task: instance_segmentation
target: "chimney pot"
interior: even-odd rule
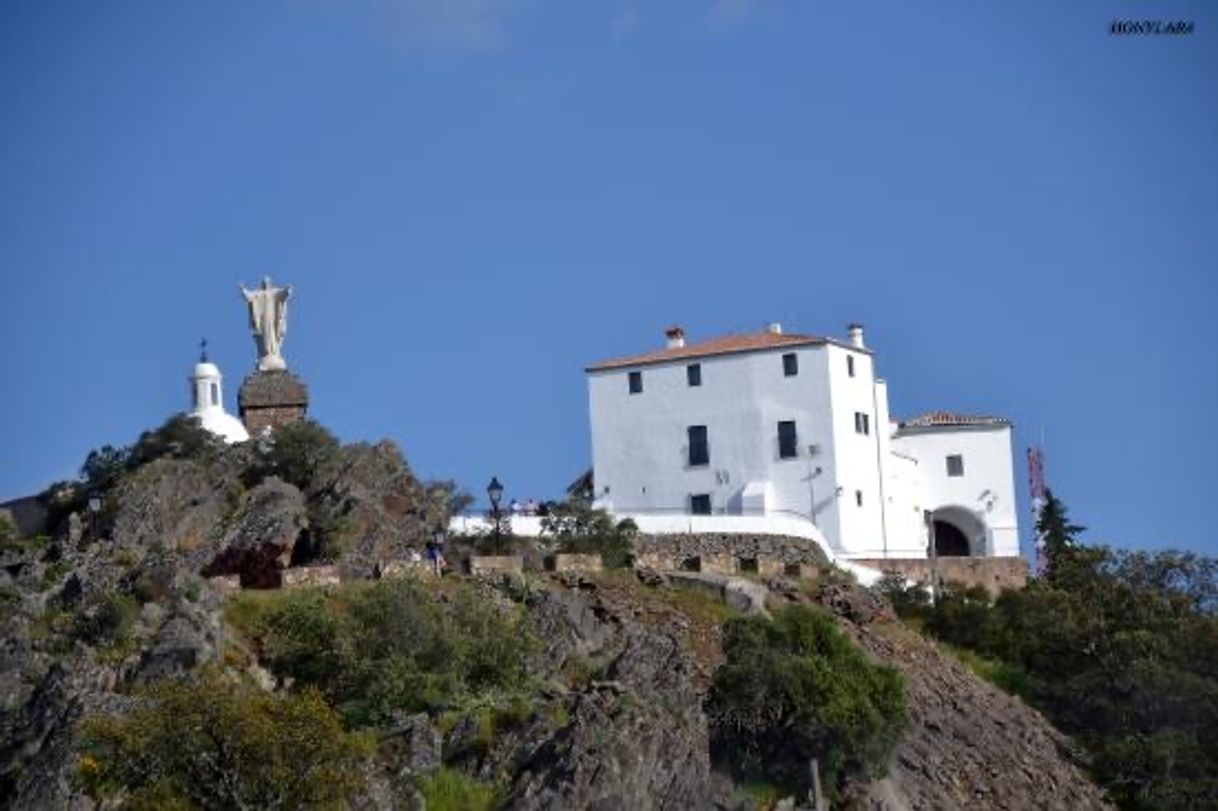
[[[851,323],[848,327],[849,342],[855,347],[860,349],[865,348],[864,339],[864,328],[862,324],[856,323]]]
[[[782,334],[782,328],[781,324],[777,322],[772,322],[767,327],[767,331],[772,334]]]
[[[685,334],[683,328],[677,325],[673,325],[665,330],[665,334],[667,341],[666,346],[670,349],[685,347]]]

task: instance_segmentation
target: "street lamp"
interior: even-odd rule
[[[500,533],[500,513],[499,506],[504,491],[503,487],[495,475],[487,487],[487,492],[490,500],[492,515],[494,535],[494,542],[496,550],[498,550],[501,542]]]
[[[88,511],[90,515],[91,533],[91,539],[96,541],[98,533],[97,529],[99,516],[102,506],[102,500],[100,494],[92,493],[88,499]]]

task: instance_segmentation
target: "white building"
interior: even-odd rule
[[[862,560],[927,558],[929,545],[924,512],[931,511],[939,555],[1019,556],[1010,423],[1003,419],[935,413],[898,423],[890,420],[887,386],[876,374],[874,353],[864,345],[862,326],[850,325],[848,340],[784,333],[776,323],[764,331],[687,343],[680,327],[667,330],[667,346],[652,352],[604,361],[588,367],[594,498],[615,513],[659,520],[659,516],[706,515],[768,517],[778,526],[799,519],[812,524],[837,556]]]
[[[247,440],[250,436],[240,419],[226,412],[223,405],[222,376],[217,366],[209,361],[205,349],[188,380],[190,385],[191,405],[188,415],[197,419],[204,428],[223,439],[230,444]]]

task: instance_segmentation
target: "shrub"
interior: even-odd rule
[[[83,609],[74,616],[71,632],[71,636],[92,645],[120,646],[126,641],[139,613],[139,606],[133,598],[124,594],[112,592],[103,597],[95,603]]]
[[[1075,736],[1090,750],[1093,774],[1123,808],[1179,809],[1201,807],[1218,793],[1218,562],[1189,553],[1119,551],[1081,544],[1061,502],[1042,513],[1042,529],[1048,533],[1050,566],[1046,574],[1019,591],[1005,591],[992,603],[972,593],[950,590],[925,612],[925,630],[964,651],[962,658],[990,680],[1025,697],[1063,731]]]
[[[96,800],[124,796],[130,808],[198,808],[202,809],[340,807],[355,796],[362,784],[359,768],[370,747],[363,739],[344,732],[334,712],[314,689],[295,695],[274,695],[246,685],[227,682],[210,669],[189,682],[162,682],[145,691],[142,705],[121,716],[94,716],[81,723],[79,776],[87,793]]]
[[[344,714],[355,725],[379,724],[397,710],[412,712],[435,710],[458,705],[474,696],[486,693],[516,694],[527,682],[526,659],[533,647],[533,638],[515,612],[504,612],[466,586],[459,586],[442,603],[417,581],[407,578],[345,586],[336,592],[308,590],[280,593],[271,598],[261,595],[242,596],[229,602],[229,619],[257,639],[274,673],[318,686]]]
[[[276,428],[269,437],[258,442],[258,461],[250,471],[251,485],[272,474],[306,492],[317,489],[320,484],[321,475],[337,457],[340,449],[340,443],[329,431],[315,421],[305,420]]]
[[[922,616],[930,604],[930,592],[921,584],[910,584],[905,576],[895,571],[888,571],[872,588],[887,598],[892,605],[895,613],[902,619],[910,619]]]
[[[555,538],[560,552],[578,554],[600,554],[606,568],[622,568],[630,565],[634,538],[637,534],[637,527],[631,519],[625,519],[615,524],[611,516],[603,510],[591,507],[580,501],[569,501],[554,507],[541,521],[542,535]]]
[[[416,785],[425,800],[425,807],[431,811],[489,811],[497,806],[498,800],[498,793],[495,786],[478,781],[454,769],[442,768],[428,775],[416,779]]]
[[[809,762],[818,759],[826,792],[834,796],[851,776],[872,776],[879,772],[907,723],[903,680],[893,668],[872,665],[822,611],[805,605],[789,605],[776,612],[772,621],[758,617],[739,617],[725,622],[723,642],[725,661],[715,672],[707,705],[715,753],[721,759],[730,754],[732,767],[742,776],[762,778],[797,790],[810,786]]]

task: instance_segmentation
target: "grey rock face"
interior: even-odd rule
[[[627,612],[596,597],[567,593],[548,593],[531,611],[546,642],[550,664],[559,668],[568,656],[589,655],[605,660],[604,677],[571,699],[570,723],[546,740],[522,762],[510,805],[522,809],[598,808],[603,809],[677,809],[713,807],[706,721],[692,675],[694,665],[675,638],[637,625]]]
[[[225,534],[212,560],[203,570],[204,576],[239,575],[243,586],[267,588],[280,586],[281,570],[289,564],[293,549],[302,529],[308,525],[305,499],[298,489],[273,477],[264,481],[248,494],[242,509],[231,527]]]

